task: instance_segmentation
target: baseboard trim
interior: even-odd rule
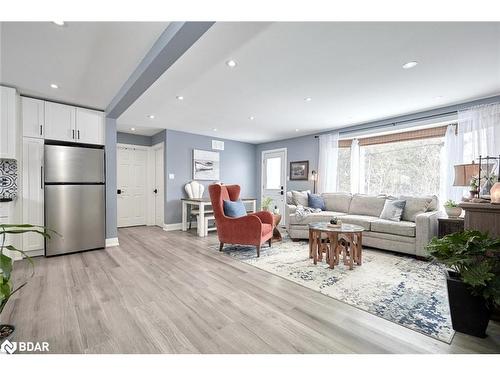
[[[105,243],[105,247],[114,247],[119,246],[119,242],[117,237],[113,238],[106,238]]]
[[[163,224],[163,230],[168,231],[175,231],[182,230],[182,223],[173,223],[171,224]],[[193,222],[191,228],[197,228],[197,223],[195,222]]]
[[[28,251],[24,252],[30,257],[43,256],[45,255],[45,250],[43,249],[40,249],[36,250]]]

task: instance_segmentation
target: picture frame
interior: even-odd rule
[[[195,149],[193,149],[193,180],[199,180],[216,181],[220,180],[220,156],[219,152],[210,151]]]
[[[290,180],[296,181],[301,180],[308,180],[309,176],[309,161],[307,160],[305,161],[296,161],[290,162],[290,167],[289,176]]]

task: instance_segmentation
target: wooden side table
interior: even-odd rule
[[[281,220],[282,216],[279,214],[273,214],[274,221],[273,224],[273,234],[272,241],[275,242],[282,241],[282,237],[280,231],[279,232],[278,226]]]
[[[438,237],[441,238],[449,234],[460,232],[464,230],[464,218],[460,217],[457,218],[443,217],[438,219]]]

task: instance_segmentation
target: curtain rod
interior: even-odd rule
[[[425,116],[417,118],[406,120],[399,121],[395,122],[391,122],[380,125],[367,126],[363,128],[359,128],[348,130],[343,131],[339,129],[339,134],[347,134],[353,132],[357,132],[361,131],[381,128],[385,127],[394,126],[407,123],[435,118],[441,117],[454,114],[457,114],[458,111],[451,111],[447,112],[434,115]],[[315,135],[314,138],[319,138],[319,135]]]

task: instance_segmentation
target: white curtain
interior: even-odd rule
[[[319,193],[328,192],[335,192],[337,187],[337,176],[338,154],[338,147],[339,133],[337,132],[319,136],[319,153],[318,176],[318,189]]]
[[[353,139],[351,144],[350,155],[350,188],[352,194],[360,193],[360,170],[361,172],[360,163],[360,150],[359,143],[358,139]]]
[[[477,158],[480,156],[496,156],[500,155],[500,103],[475,106],[458,112],[458,127],[457,131],[453,125],[448,126],[445,137],[445,141],[442,153],[441,164],[440,199],[441,203],[449,199],[460,201],[463,195],[467,194],[467,188],[453,187],[454,175],[454,165],[474,162],[478,162]]]
[[[495,104],[482,105],[469,108],[458,112],[459,133],[464,149],[463,156],[464,162],[470,162],[477,159],[480,156],[498,156],[500,153],[500,103]]]
[[[464,194],[464,188],[453,186],[454,178],[454,166],[463,163],[463,146],[462,137],[457,132],[457,124],[452,125],[448,125],[444,139],[444,145],[441,152],[440,175],[440,200],[441,206],[447,200],[451,199],[458,203]]]

